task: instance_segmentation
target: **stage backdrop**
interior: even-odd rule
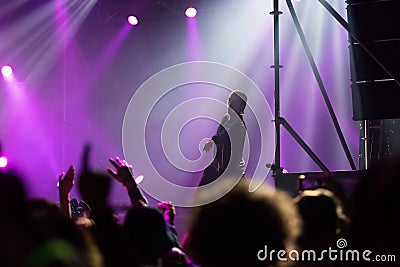
[[[152,163],[154,168],[169,181],[180,186],[195,186],[200,179],[201,169],[212,157],[201,152],[203,141],[215,133],[219,120],[225,112],[224,104],[230,91],[238,89],[248,92],[250,105],[244,116],[249,131],[245,152],[248,177],[255,174],[267,184],[274,185],[269,170],[265,165],[273,161],[274,139],[272,115],[274,99],[273,92],[273,32],[272,1],[227,1],[195,1],[199,4],[197,17],[189,19],[184,15],[184,6],[174,1],[165,1],[163,6],[157,1],[92,1],[1,1],[0,22],[0,64],[13,66],[13,78],[1,80],[0,95],[0,141],[3,154],[8,156],[9,164],[24,175],[26,184],[31,195],[57,201],[57,176],[72,164],[80,172],[82,148],[87,143],[92,144],[91,167],[102,170],[111,166],[106,159],[116,156],[124,158],[124,152],[129,154],[135,173],[144,175],[144,179],[154,179],[146,166],[138,164],[144,158]],[[284,0],[281,4],[280,29],[281,84],[281,113],[331,171],[350,169]],[[358,161],[359,127],[352,119],[350,79],[347,33],[316,0],[293,2],[328,93],[354,160]],[[160,72],[176,65],[194,61],[210,62],[224,66],[222,73],[207,74],[208,81],[201,80],[173,86],[158,84],[160,97],[152,103],[145,125],[135,125],[136,121],[125,121],[128,107],[135,94],[148,79]],[[321,171],[287,132],[282,128],[282,167],[291,172]],[[177,136],[163,136],[162,129],[170,113],[186,101],[191,104],[179,113],[193,112],[193,117],[176,126],[179,130]],[[238,71],[255,84],[257,89],[241,88],[245,83],[232,84],[239,75],[224,77],[229,86],[212,82],[233,70]],[[191,161],[202,158],[188,170],[174,165],[164,152],[170,150]],[[124,189],[115,182],[110,201],[116,205],[123,205],[129,202]],[[124,151],[123,138],[144,141],[146,151]],[[187,68],[182,72],[175,72],[167,82],[176,82],[190,74]],[[134,107],[139,119],[149,107],[146,101]],[[344,1],[332,1],[339,14],[346,16]],[[138,135],[123,136],[123,128],[127,125],[137,129]],[[126,18],[131,14],[137,16],[139,23],[135,26],[128,25]],[[212,110],[214,119],[201,117]],[[71,197],[80,198],[75,187]]]

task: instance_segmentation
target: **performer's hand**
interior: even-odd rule
[[[211,139],[206,143],[205,144],[203,150],[203,151],[207,152],[213,147],[214,143],[215,142]]]
[[[122,184],[128,189],[132,188],[137,186],[133,175],[132,166],[128,164],[125,160],[121,160],[117,157],[114,159],[109,158],[109,162],[115,167],[116,171],[115,173],[111,168],[107,168],[106,171],[116,180]]]

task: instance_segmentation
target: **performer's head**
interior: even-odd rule
[[[244,113],[244,109],[245,109],[247,101],[247,97],[244,92],[236,90],[237,91],[234,91],[230,94],[227,102],[228,112],[228,114],[230,109],[231,109],[237,113],[239,115]]]

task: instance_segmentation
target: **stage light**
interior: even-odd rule
[[[190,7],[186,9],[185,14],[188,18],[192,18],[196,16],[197,15],[197,11],[196,8],[192,7]]]
[[[134,26],[138,24],[139,22],[136,16],[130,15],[128,18],[128,23]]]
[[[5,168],[7,166],[8,162],[7,158],[3,156],[1,156],[0,159],[0,168]]]
[[[12,66],[6,65],[5,65],[1,68],[1,72],[3,76],[4,77],[6,78],[11,76],[13,72],[13,71],[11,67]]]

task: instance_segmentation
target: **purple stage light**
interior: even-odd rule
[[[5,76],[6,78],[11,76],[13,72],[12,68],[10,68],[12,67],[8,65],[4,65],[1,69],[1,72],[4,78]]]
[[[0,158],[0,168],[5,168],[7,166],[8,162],[7,158],[3,156],[1,157]]]
[[[188,18],[192,18],[196,16],[197,15],[197,11],[196,8],[192,7],[190,7],[186,9],[185,14]]]
[[[138,24],[139,22],[136,16],[130,15],[128,18],[128,23],[134,26]]]

